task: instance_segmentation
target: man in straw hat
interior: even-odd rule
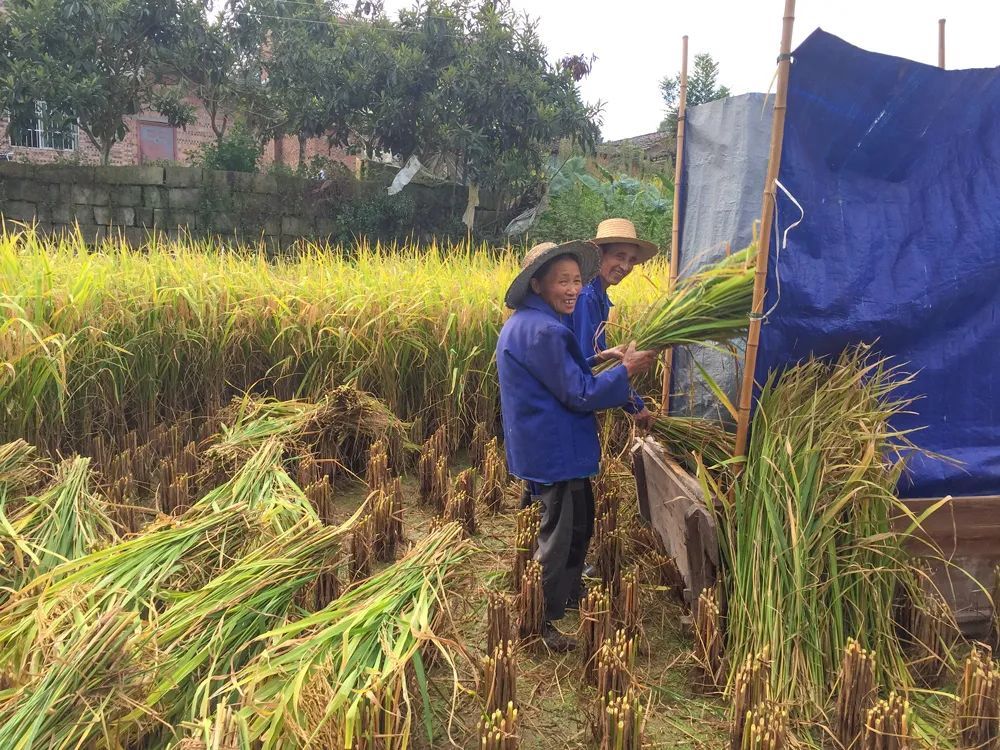
[[[612,305],[608,292],[609,287],[617,285],[628,276],[636,265],[646,262],[658,253],[658,248],[654,243],[638,238],[634,224],[625,218],[608,218],[598,225],[596,235],[592,242],[598,246],[601,252],[599,271],[583,289],[572,315],[572,326],[576,337],[585,356],[593,356],[600,360],[616,354],[617,350],[607,348],[605,329]],[[638,428],[646,432],[651,426],[653,417],[640,396],[633,389],[624,410],[632,415]]]
[[[507,463],[511,473],[528,483],[533,499],[541,503],[542,521],[536,558],[541,564],[545,614],[544,643],[555,652],[575,648],[575,641],[559,632],[551,623],[563,617],[569,596],[579,588],[583,565],[593,529],[594,503],[590,480],[599,470],[600,450],[595,411],[623,406],[629,401],[630,379],[650,368],[655,362],[655,352],[636,352],[634,342],[618,354],[622,363],[596,376],[567,323],[574,310],[584,284],[597,273],[600,257],[596,246],[588,241],[562,244],[542,243],[532,248],[525,257],[520,272],[507,290],[504,303],[515,311],[501,331],[496,350]]]

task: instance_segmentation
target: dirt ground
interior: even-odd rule
[[[450,597],[451,614],[460,687],[456,690],[451,667],[441,659],[429,670],[434,736],[430,742],[421,722],[415,722],[412,738],[414,748],[478,748],[481,707],[475,692],[480,662],[485,652],[486,592],[491,589],[507,591],[515,523],[513,492],[503,513],[491,517],[478,508],[479,531],[472,539],[479,550],[467,575]],[[641,591],[643,633],[634,680],[642,686],[646,711],[644,747],[716,750],[724,745],[727,729],[724,706],[720,700],[696,695],[691,688],[690,636],[682,624],[683,608],[667,591],[646,584]],[[597,747],[592,730],[596,691],[584,682],[580,653],[559,655],[525,647],[520,653],[517,689],[521,750],[543,750]],[[427,533],[434,514],[417,504],[417,487],[412,477],[405,478],[404,533],[411,542]],[[337,514],[350,515],[367,493],[360,483],[351,486],[339,484],[335,496]],[[580,621],[573,611],[559,625],[566,632],[575,633]],[[453,473],[464,467],[459,464],[452,468]]]

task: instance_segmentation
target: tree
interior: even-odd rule
[[[533,23],[514,12],[506,0],[482,0],[473,4],[460,0],[433,0],[399,16],[400,37],[394,48],[393,73],[374,105],[370,124],[372,143],[404,159],[416,154],[423,161],[442,155],[453,164],[454,178],[484,187],[517,190],[540,177],[543,157],[561,138],[569,138],[586,150],[592,150],[599,135],[596,120],[600,109],[582,103],[574,76],[582,72],[574,65],[551,66]]]
[[[211,18],[206,5],[188,6],[191,17],[183,20],[180,43],[166,55],[165,65],[179,80],[184,89],[200,101],[206,112],[218,146],[221,147],[227,129],[239,112],[247,107],[260,87],[263,66],[262,53],[266,40],[263,19],[253,0],[228,0],[217,17]]]
[[[183,19],[190,16],[189,0],[16,0],[7,4],[0,35],[5,37],[6,54],[0,61],[0,101],[11,114],[11,127],[16,127],[29,119],[37,101],[45,101],[49,123],[57,126],[75,123],[101,154],[102,163],[107,165],[113,145],[123,139],[128,131],[124,118],[148,108],[162,113],[171,125],[182,126],[191,121],[192,111],[182,100],[182,91],[162,76],[164,54],[179,43]]]
[[[718,86],[719,66],[709,53],[701,53],[694,56],[693,72],[688,78],[686,106],[690,107],[727,97],[731,92],[726,86]],[[660,83],[660,90],[667,112],[667,117],[660,123],[659,130],[675,133],[677,125],[680,83],[680,73],[672,77],[664,77]]]

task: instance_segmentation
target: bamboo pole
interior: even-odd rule
[[[946,19],[941,18],[938,22],[939,31],[938,38],[938,68],[945,69],[945,29]]]
[[[684,143],[686,122],[686,112],[688,53],[688,35],[683,35],[682,40],[682,54],[676,144],[674,193],[668,293],[672,293],[675,286],[679,270],[680,210],[681,185],[683,166]],[[661,403],[661,412],[669,415],[669,403],[672,371],[673,351],[672,347],[664,351]]]
[[[757,355],[761,328],[774,208],[776,201],[775,183],[779,174],[787,101],[787,93],[791,56],[791,45],[795,6],[795,0],[785,0],[776,90],[772,126],[768,168],[766,176],[763,196],[760,229],[755,269],[753,297],[740,395],[734,456],[743,456],[746,452]]]

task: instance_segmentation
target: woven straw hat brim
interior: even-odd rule
[[[610,237],[601,237],[590,240],[600,246],[617,243],[629,244],[638,247],[638,262],[641,263],[645,262],[656,256],[659,252],[658,246],[651,242],[633,237],[621,236],[614,236]]]
[[[547,248],[539,253],[526,265],[522,269],[509,286],[504,299],[507,308],[515,309],[522,303],[530,289],[530,280],[534,275],[548,260],[563,255],[573,255],[579,263],[582,278],[584,285],[592,280],[598,273],[600,261],[600,253],[596,245],[590,241],[572,241]]]

